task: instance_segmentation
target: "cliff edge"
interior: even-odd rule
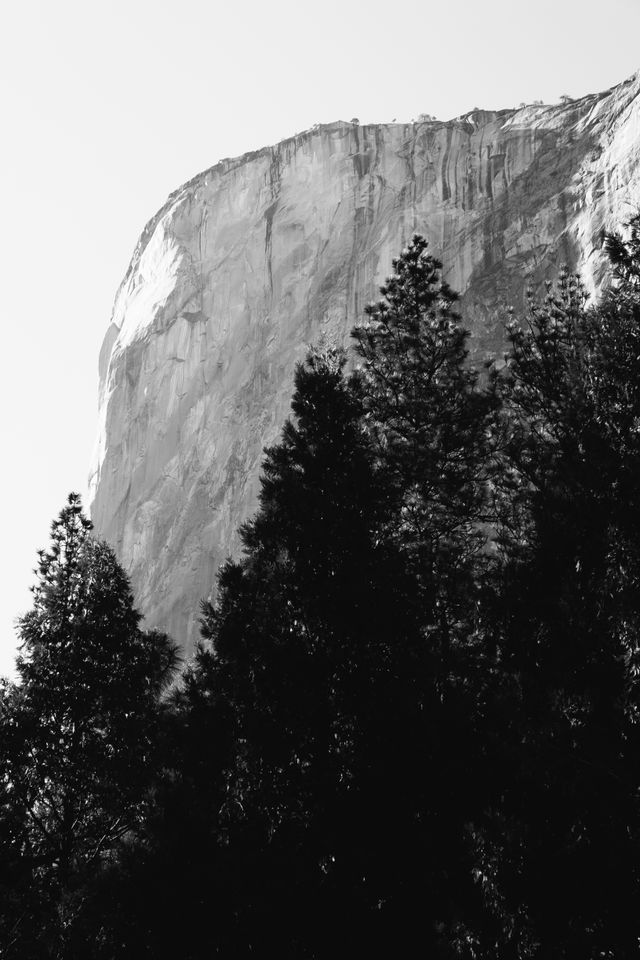
[[[503,347],[499,307],[521,304],[526,282],[553,278],[561,261],[580,271],[592,294],[600,289],[604,274],[600,239],[602,229],[618,228],[640,207],[640,74],[606,92],[555,106],[534,105],[515,110],[473,112],[449,122],[362,125],[342,122],[318,126],[274,146],[217,164],[174,192],[143,232],[118,293],[100,357],[99,431],[91,477],[92,517],[98,534],[112,543],[129,574],[147,625],[166,630],[189,651],[198,635],[199,599],[211,595],[219,562],[238,551],[237,527],[255,508],[262,448],[276,439],[289,410],[294,364],[323,333],[348,345],[350,329],[391,270],[391,261],[414,231],[423,233],[445,266],[446,280],[463,294],[462,307],[477,355],[493,354]]]

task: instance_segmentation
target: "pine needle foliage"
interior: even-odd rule
[[[398,500],[366,427],[360,378],[344,376],[345,354],[330,349],[313,351],[296,370],[292,412],[279,443],[265,451],[259,509],[242,531],[244,556],[221,569],[216,603],[203,605],[203,646],[179,696],[179,715],[203,747],[201,762],[176,762],[160,818],[150,825],[148,885],[156,891],[155,874],[167,869],[164,850],[177,851],[170,870],[198,879],[186,882],[193,923],[182,934],[181,955],[200,958],[215,950],[230,956],[332,957],[364,952],[371,956],[411,948],[417,940],[433,956],[450,957],[453,943],[466,936],[459,918],[462,903],[480,905],[468,862],[462,807],[469,769],[461,752],[464,709],[454,696],[443,704],[437,651],[425,634],[422,590],[396,537],[389,535]],[[141,903],[133,894],[117,915],[130,918],[112,934],[135,956],[134,909],[147,918],[152,931],[164,929],[163,897]],[[169,814],[182,795],[210,799],[190,805],[200,843],[179,850],[174,838],[186,836]],[[162,945],[155,934],[156,956],[170,956],[171,933]],[[213,902],[226,905],[215,926],[207,922]],[[196,728],[211,730],[205,744]],[[174,822],[169,837],[162,825]]]
[[[497,910],[506,918],[504,956],[620,957],[633,955],[638,937],[640,825],[637,790],[640,779],[638,727],[638,631],[640,627],[640,432],[640,301],[637,284],[637,234],[629,244],[612,240],[615,285],[599,305],[591,307],[579,278],[564,270],[541,303],[531,294],[525,323],[511,322],[508,361],[499,383],[506,423],[503,473],[496,484],[498,537],[503,565],[497,634],[502,666],[512,683],[510,735],[505,732],[504,798],[491,847],[481,841],[483,877]]]
[[[469,612],[468,595],[477,589],[479,569],[487,555],[488,529],[488,483],[492,470],[490,432],[495,400],[486,376],[484,384],[468,359],[469,335],[456,308],[458,296],[442,278],[442,263],[430,254],[425,238],[417,234],[393,263],[394,272],[381,288],[382,299],[366,308],[364,322],[352,329],[356,353],[362,361],[359,372],[367,425],[380,463],[391,482],[397,504],[392,523],[397,541],[412,560],[414,573],[423,585],[423,604],[432,606],[430,616],[447,633]]]
[[[4,956],[44,955],[62,956],[67,933],[78,907],[76,894],[89,874],[96,870],[134,823],[146,788],[154,750],[160,696],[176,665],[176,652],[164,635],[142,633],[126,576],[108,545],[91,537],[91,523],[84,517],[79,496],[73,493],[52,526],[50,548],[40,552],[32,608],[19,622],[20,654],[17,660],[17,684],[5,684],[0,709],[0,768],[2,788],[2,841],[14,870],[4,880],[21,899],[17,917],[10,913],[2,930]]]
[[[592,307],[579,277],[563,270],[541,299],[531,290],[523,316],[512,315],[504,366],[477,372],[468,361],[469,337],[439,262],[417,234],[393,263],[393,273],[353,333],[359,366],[350,375],[341,349],[314,349],[296,369],[291,413],[278,442],[264,452],[258,510],[241,530],[242,554],[220,570],[216,600],[202,605],[202,644],[163,711],[160,698],[176,656],[164,637],[142,633],[125,576],[108,547],[94,540],[75,494],[53,526],[51,548],[41,554],[32,610],[20,623],[19,682],[3,686],[0,714],[0,886],[7,905],[0,918],[1,945],[7,957],[174,958],[279,956],[283,960],[424,955],[441,960],[623,960],[638,953],[640,890],[640,485],[640,220],[636,217],[624,236],[605,237],[613,278],[601,301]]]
[[[362,359],[361,373],[369,428],[376,443],[377,452],[396,478],[401,500],[402,536],[410,541],[428,538],[435,553],[453,539],[469,548],[476,543],[474,525],[484,518],[483,476],[487,461],[486,428],[491,405],[488,393],[478,388],[478,373],[468,362],[468,333],[455,306],[459,297],[442,278],[442,263],[429,253],[426,238],[416,234],[398,259],[393,260],[394,273],[381,288],[383,299],[365,308],[366,320],[352,330],[357,355]]]

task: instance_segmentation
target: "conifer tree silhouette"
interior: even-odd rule
[[[630,957],[638,947],[640,825],[637,792],[640,775],[638,725],[640,698],[637,637],[640,624],[640,299],[637,282],[640,271],[636,229],[629,244],[619,238],[609,238],[615,283],[599,305],[590,308],[580,279],[564,271],[541,303],[531,293],[526,326],[512,321],[507,365],[499,381],[505,412],[504,469],[496,485],[499,540],[504,567],[496,636],[503,670],[511,682],[501,771],[503,806],[493,826],[492,841],[478,835],[482,872],[494,907],[506,922],[502,956]]]
[[[442,700],[439,653],[424,627],[423,591],[393,530],[398,497],[365,427],[360,377],[344,377],[345,356],[338,350],[314,351],[296,370],[292,418],[285,426],[280,443],[265,452],[259,510],[242,531],[245,556],[221,569],[217,602],[203,606],[203,646],[179,696],[178,715],[196,737],[204,756],[177,763],[163,800],[164,812],[149,823],[149,839],[143,852],[153,893],[142,906],[134,894],[116,913],[132,918],[113,933],[118,942],[136,943],[135,913],[152,932],[155,957],[173,955],[179,931],[182,957],[207,957],[214,949],[228,956],[335,957],[362,951],[375,956],[419,945],[434,956],[451,956],[452,944],[466,937],[463,916],[480,905],[468,858],[462,801],[469,772],[461,725],[468,731],[459,695]],[[198,879],[184,884],[192,919],[189,930],[167,931],[167,901],[152,878],[163,870]],[[188,808],[202,818],[193,829],[201,844],[176,842],[186,834],[171,813],[189,795],[209,798]],[[208,921],[213,903],[224,904],[214,925]],[[130,890],[145,885],[136,871]],[[169,868],[165,850],[178,853]]]
[[[485,379],[468,365],[466,336],[451,292],[420,236],[394,261],[394,273],[354,334],[362,366],[347,377],[342,350],[314,350],[296,370],[292,412],[278,444],[265,451],[259,509],[242,530],[243,555],[220,571],[217,600],[203,606],[203,644],[176,694],[163,745],[163,762],[140,830],[101,874],[95,957],[293,957],[414,956],[476,960],[629,957],[637,951],[639,878],[638,761],[640,582],[640,248],[637,219],[627,238],[607,237],[614,273],[611,288],[598,307],[590,308],[579,279],[564,272],[543,303],[531,294],[526,322],[510,324],[506,366]]]
[[[91,523],[84,517],[79,496],[73,493],[52,526],[50,549],[40,552],[32,609],[19,622],[20,654],[17,660],[18,683],[4,685],[0,707],[0,766],[3,795],[0,828],[7,872],[2,880],[9,898],[0,922],[3,957],[64,956],[68,933],[83,897],[83,885],[113,849],[118,839],[132,827],[147,784],[153,755],[159,697],[177,662],[176,651],[164,635],[142,633],[126,577],[110,548],[90,535]]]
[[[475,591],[487,539],[484,523],[488,518],[487,485],[492,466],[489,430],[496,400],[491,390],[479,386],[479,374],[468,362],[468,334],[456,309],[457,295],[442,278],[442,263],[429,253],[426,238],[416,234],[393,264],[394,272],[381,289],[382,299],[366,308],[366,319],[352,330],[357,352],[362,361],[360,376],[368,427],[379,460],[392,482],[398,502],[393,521],[398,542],[413,561],[414,572],[424,585],[423,603],[431,605],[430,620],[440,624],[443,635],[455,630],[456,622],[465,621],[471,608],[468,595]]]

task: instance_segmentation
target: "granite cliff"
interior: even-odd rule
[[[537,282],[553,276],[562,261],[581,271],[590,291],[597,294],[604,276],[600,237],[602,228],[618,227],[640,206],[640,73],[612,90],[555,106],[533,105],[516,110],[476,111],[452,121],[365,125],[341,122],[322,125],[263,150],[217,164],[177,190],[145,228],[118,294],[100,357],[99,435],[91,478],[92,516],[98,532],[112,543],[132,578],[137,601],[151,625],[162,627],[188,648],[196,638],[200,599],[211,594],[219,561],[238,550],[237,527],[255,507],[262,447],[275,440],[288,411],[294,364],[322,334],[347,344],[350,329],[391,268],[391,261],[413,231],[423,232],[444,264],[447,280],[463,294],[462,308],[478,355],[500,351],[502,334],[495,312],[503,305],[520,305],[527,279]]]

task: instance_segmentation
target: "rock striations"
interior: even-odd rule
[[[145,228],[117,297],[101,354],[99,436],[91,479],[93,519],[98,532],[112,543],[129,572],[147,623],[167,630],[189,650],[198,634],[199,600],[211,594],[219,562],[238,550],[237,528],[256,506],[262,448],[276,439],[288,411],[294,365],[310,344],[323,336],[348,344],[350,329],[391,269],[391,261],[414,231],[423,232],[444,264],[448,281],[463,294],[463,310],[477,354],[493,353],[501,348],[500,306],[521,304],[525,285],[553,276],[562,261],[581,271],[591,292],[602,284],[601,230],[623,224],[640,204],[640,74],[609,91],[557,106],[534,105],[516,110],[476,111],[449,122],[362,125],[342,122],[322,125],[270,148],[217,164],[176,191]]]

